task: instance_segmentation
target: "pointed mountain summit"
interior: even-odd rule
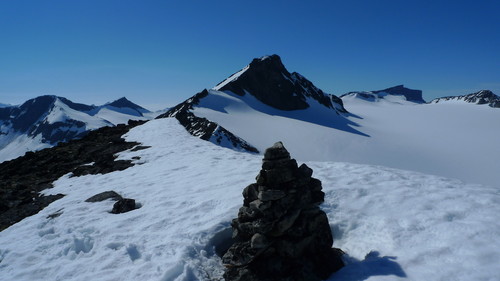
[[[421,90],[416,90],[407,88],[402,85],[398,85],[396,86],[381,90],[369,91],[355,91],[347,93],[341,96],[342,99],[347,98],[357,98],[362,100],[374,102],[384,100],[389,100],[393,98],[399,99],[401,101],[405,101],[422,104],[427,102],[423,99]]]
[[[259,134],[259,129],[269,129],[264,124],[258,125],[264,120],[275,120],[279,122],[292,119],[326,127],[335,128],[353,133],[360,133],[348,125],[355,124],[347,119],[342,114],[348,114],[339,98],[333,95],[326,94],[303,76],[295,72],[291,73],[286,69],[278,55],[272,55],[254,59],[251,63],[239,71],[233,74],[209,90],[204,90],[161,115],[157,118],[174,117],[193,135],[225,147],[254,152],[264,149],[269,140],[259,140],[259,144],[256,149],[252,141],[248,142],[247,137],[262,136],[262,130]],[[272,138],[272,134],[266,137]]]
[[[450,96],[433,99],[430,103],[434,104],[452,101],[460,101],[468,103],[477,104],[479,105],[486,104],[493,108],[500,108],[500,97],[489,90],[480,90],[480,91],[473,93],[465,95],[457,96]]]
[[[280,57],[277,54],[254,59],[249,65],[220,83],[212,89],[220,91],[229,91],[243,97],[247,93],[254,96],[260,101],[265,104],[280,110],[297,110],[309,108],[308,99],[312,99],[328,108],[335,108],[341,112],[346,112],[341,100],[335,96],[326,94],[303,76],[296,72],[290,73],[283,64]]]
[[[122,98],[116,100],[110,103],[104,105],[103,107],[112,107],[122,109],[128,109],[127,113],[139,116],[143,116],[143,113],[149,113],[150,111],[132,102],[123,96]]]

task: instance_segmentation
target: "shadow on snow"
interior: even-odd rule
[[[401,278],[408,277],[399,264],[395,261],[398,257],[390,256],[386,256],[380,257],[380,253],[377,251],[372,251],[366,255],[364,260],[360,261],[347,255],[343,257],[346,264],[342,269],[332,275],[327,281],[362,281],[374,276],[381,276],[394,275]]]

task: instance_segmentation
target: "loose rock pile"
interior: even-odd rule
[[[314,171],[304,164],[298,167],[296,161],[292,159],[282,143],[278,142],[266,150],[264,157],[262,168],[256,179],[256,183],[252,184],[245,188],[243,192],[244,202],[238,213],[238,218],[232,221],[233,238],[236,242],[232,245],[223,257],[223,262],[227,268],[224,277],[226,281],[303,280],[320,280],[325,279],[344,265],[341,259],[342,251],[331,247],[333,243],[333,239],[327,216],[318,206],[325,200],[320,180],[311,177]]]

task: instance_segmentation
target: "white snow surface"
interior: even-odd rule
[[[227,84],[238,79],[241,75],[249,69],[249,66],[247,66],[245,67],[239,71],[233,74],[229,77],[220,83],[216,85],[213,89],[215,90],[219,90],[220,89]]]
[[[262,151],[275,141],[282,140],[293,155],[300,161],[337,161],[364,164],[380,165],[459,179],[468,182],[499,186],[500,176],[498,169],[500,158],[500,111],[491,107],[460,103],[426,104],[418,104],[407,101],[404,97],[387,95],[375,102],[367,101],[351,96],[343,97],[345,108],[351,113],[342,116],[312,100],[307,100],[311,106],[305,110],[285,111],[278,110],[263,104],[250,94],[241,97],[231,93],[211,90],[209,95],[201,101],[199,105],[192,110],[195,115],[206,118],[217,123]]]
[[[261,156],[233,151],[190,136],[175,119],[168,118],[150,121],[129,131],[125,139],[153,147],[145,150],[121,152],[118,159],[129,159],[138,155],[137,165],[122,171],[105,174],[70,177],[66,175],[55,182],[55,187],[44,192],[48,194],[62,193],[67,195],[40,212],[0,232],[0,280],[149,280],[172,281],[221,280],[223,268],[213,249],[217,234],[228,227],[242,203],[242,189],[252,182],[260,169]],[[498,280],[500,253],[500,193],[498,188],[475,184],[467,184],[456,180],[378,166],[328,162],[306,162],[314,171],[313,176],[321,180],[327,197],[322,209],[327,213],[334,236],[334,246],[344,250],[347,265],[327,280]],[[125,197],[134,198],[143,207],[123,214],[111,214],[113,201],[89,203],[83,201],[95,194],[112,189]]]
[[[101,118],[110,122],[114,125],[121,124],[126,124],[130,120],[146,120],[151,119],[142,116],[138,116],[138,112],[132,109],[128,108],[119,108],[111,106],[107,106],[99,109],[99,110],[94,116]]]
[[[86,128],[91,130],[110,125],[110,123],[103,119],[94,117],[88,114],[71,108],[63,102],[58,98],[54,102],[54,108],[49,112],[44,121],[50,124],[53,124],[57,122],[66,122],[66,120],[76,120],[84,122],[86,124]]]

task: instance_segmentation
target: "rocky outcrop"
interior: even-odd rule
[[[477,105],[487,104],[493,108],[500,108],[500,97],[496,95],[491,91],[487,90],[482,90],[478,92],[466,95],[456,96],[450,96],[433,99],[430,103],[440,103],[450,101],[463,101],[468,103],[479,104]]]
[[[204,118],[196,116],[191,112],[194,106],[198,104],[200,100],[208,95],[208,91],[206,89],[191,98],[172,108],[165,113],[157,117],[156,119],[172,117],[177,119],[182,126],[192,135],[201,139],[212,142],[217,144],[230,143],[232,147],[238,150],[242,150],[254,153],[258,153],[259,151],[251,145],[216,123]]]
[[[131,211],[137,209],[135,200],[134,199],[126,198],[121,198],[123,199],[119,199],[113,206],[111,213],[115,214],[119,214]]]
[[[218,84],[214,89],[222,91],[230,91],[238,95],[243,96],[248,93],[254,96],[263,103],[272,107],[282,110],[298,110],[308,108],[309,106],[307,99],[313,99],[324,106],[342,112],[347,112],[343,106],[342,101],[335,96],[326,94],[303,76],[295,72],[291,73],[286,69],[278,55],[272,55],[254,59],[237,78],[230,76],[231,82],[226,80]]]
[[[85,202],[95,203],[96,202],[100,202],[105,200],[110,199],[117,201],[121,199],[123,197],[114,191],[105,191],[90,197],[91,198],[86,199]]]
[[[352,97],[356,97],[360,98],[364,100],[375,102],[376,101],[383,100],[385,96],[389,95],[394,96],[399,96],[403,97],[408,101],[416,103],[425,103],[422,94],[421,90],[410,89],[403,86],[405,85],[400,85],[392,87],[383,90],[369,91],[355,91],[344,94],[340,96],[342,98],[351,96]]]
[[[52,182],[66,174],[72,172],[74,176],[89,174],[107,173],[128,168],[134,165],[128,160],[115,160],[115,154],[122,151],[132,148],[140,144],[135,142],[126,142],[121,136],[127,132],[133,127],[144,123],[144,121],[130,121],[128,125],[119,125],[115,127],[105,127],[91,132],[84,138],[35,152],[28,152],[23,156],[16,159],[0,163],[0,231],[28,216],[34,215],[53,201],[62,198],[62,194],[50,196],[41,196],[39,192],[52,186]]]
[[[270,281],[323,280],[343,266],[341,258],[342,250],[332,248],[333,239],[327,216],[319,207],[324,200],[321,183],[318,179],[311,178],[313,171],[303,163],[299,168],[296,161],[292,159],[282,143],[279,142],[265,151],[262,169],[257,176],[256,183],[250,185],[243,190],[244,201],[237,218],[232,221],[233,237],[235,242],[223,256],[223,262],[227,268],[224,277],[226,281]]]
[[[405,85],[399,85],[397,86],[391,87],[383,90],[373,91],[373,93],[377,94],[382,93],[386,93],[392,95],[400,95],[405,97],[407,101],[409,101],[417,103],[423,103],[427,102],[423,99],[422,95],[422,91],[420,90],[410,89],[403,86]]]

